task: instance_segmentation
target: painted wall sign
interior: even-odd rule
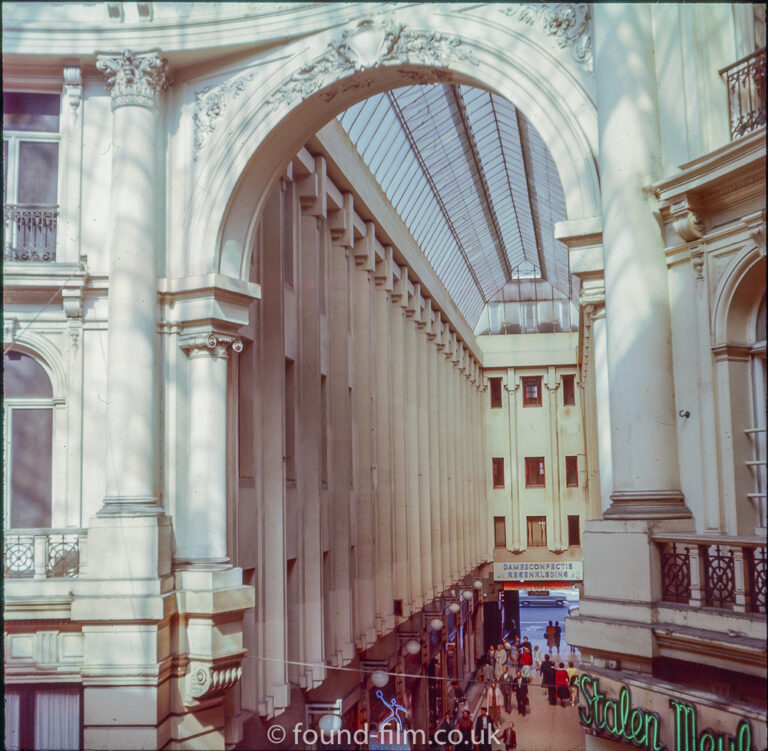
[[[583,565],[581,561],[521,561],[517,562],[494,562],[494,581],[531,581],[554,580],[581,581],[583,577]]]
[[[660,738],[660,714],[633,706],[629,688],[622,685],[617,699],[610,699],[599,691],[599,680],[583,672],[577,682],[585,706],[579,706],[579,716],[581,724],[618,741],[631,744],[647,751],[661,751],[668,747]],[[751,726],[747,718],[739,721],[735,736],[716,733],[710,729],[698,733],[696,707],[675,699],[669,699],[669,705],[674,711],[674,751],[753,751]]]

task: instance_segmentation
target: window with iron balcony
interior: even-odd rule
[[[4,261],[50,262],[55,260],[58,216],[58,173],[61,97],[52,93],[4,92],[3,97],[3,159]]]

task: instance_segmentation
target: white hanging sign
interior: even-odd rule
[[[581,581],[583,577],[583,565],[581,561],[519,561],[515,562],[494,562],[494,581],[500,581]]]

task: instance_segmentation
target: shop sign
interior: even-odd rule
[[[494,581],[546,581],[550,580],[581,581],[583,577],[583,565],[581,561],[517,561],[513,562],[494,562]]]
[[[667,747],[660,737],[660,718],[658,713],[633,707],[629,687],[622,686],[617,700],[610,699],[600,693],[598,680],[584,672],[577,681],[585,706],[578,709],[581,724],[618,741],[631,744],[648,751],[661,751]],[[751,727],[748,720],[742,719],[738,724],[735,736],[727,736],[708,729],[698,734],[696,710],[694,706],[671,698],[668,703],[674,711],[675,744],[674,751],[753,751],[752,744]]]

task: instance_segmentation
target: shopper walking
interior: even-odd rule
[[[547,653],[541,667],[542,680],[542,684],[546,689],[549,703],[552,705],[556,705],[555,677],[555,669],[554,665],[550,660],[550,655]]]
[[[485,702],[488,708],[491,719],[497,727],[501,720],[501,709],[504,704],[504,699],[503,694],[496,682],[492,682],[490,686],[486,691]]]
[[[457,723],[456,728],[459,732],[461,736],[461,740],[455,745],[455,751],[472,751],[473,747],[472,736],[472,722],[469,710],[463,710],[461,717]]]
[[[513,689],[516,699],[518,712],[523,716],[526,714],[526,708],[529,703],[528,694],[528,685],[520,672],[518,671],[513,683]]]
[[[487,707],[483,706],[479,715],[475,723],[474,734],[474,738],[478,751],[492,751],[491,743],[492,739],[492,734],[495,726],[493,720],[487,715]]]
[[[555,621],[554,626],[554,632],[555,646],[559,656],[560,650],[561,638],[562,630],[560,626],[558,621]]]
[[[567,706],[570,702],[569,678],[563,662],[560,662],[558,667],[555,671],[555,685],[558,699],[562,707]]]
[[[545,630],[545,635],[547,642],[548,649],[551,653],[554,649],[555,645],[555,629],[552,620],[550,620],[548,625]]]
[[[512,687],[514,679],[514,675],[510,671],[508,665],[505,665],[499,680],[499,684],[504,700],[504,711],[507,713],[511,712],[511,701]]]
[[[450,741],[451,737],[450,734],[454,727],[451,721],[451,715],[448,711],[439,725],[434,737],[436,749],[448,751],[451,747]]]
[[[571,705],[575,707],[576,703],[577,690],[576,681],[578,674],[578,669],[574,666],[574,662],[570,661],[566,670],[569,680],[569,689]]]
[[[514,723],[510,721],[509,725],[504,729],[502,738],[504,742],[506,751],[515,751],[517,747],[517,742],[516,733],[514,729]]]
[[[502,673],[505,664],[507,660],[508,654],[503,644],[499,644],[496,650],[495,655],[494,674],[494,678],[498,681]]]
[[[519,662],[522,675],[526,682],[531,682],[531,670],[533,662],[533,658],[530,650],[524,648],[521,653]]]

